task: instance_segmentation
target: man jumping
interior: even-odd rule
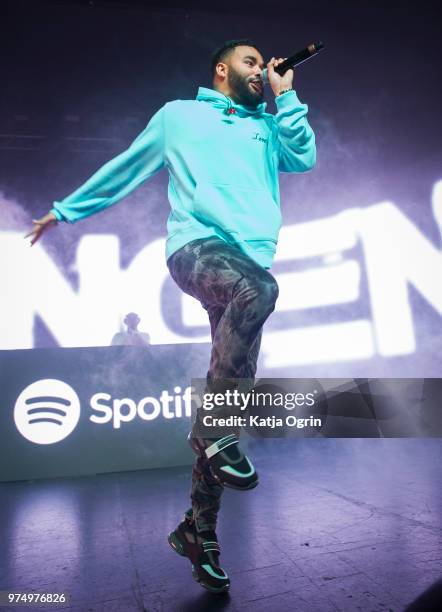
[[[48,214],[34,222],[31,244],[35,243],[44,231],[62,221],[72,223],[98,212],[119,201],[164,167],[168,168],[170,213],[167,224],[166,259],[171,276],[183,291],[199,300],[209,317],[212,340],[212,349],[206,391],[225,391],[233,378],[254,380],[264,323],[274,309],[279,287],[269,271],[275,254],[281,220],[278,172],[302,173],[312,169],[316,161],[315,136],[307,120],[308,106],[300,102],[293,86],[293,69],[280,76],[274,69],[284,58],[272,58],[267,64],[269,84],[275,96],[277,115],[265,113],[262,74],[265,62],[252,40],[242,39],[227,42],[214,53],[212,60],[213,89],[200,87],[195,100],[177,100],[167,103],[156,112],[144,130],[123,153],[107,163],[70,196],[56,202]],[[223,592],[229,589],[229,578],[219,563],[220,550],[216,533],[217,515],[224,486],[247,491],[258,484],[257,471],[242,450],[236,432],[222,437],[205,437],[198,428],[198,415],[188,439],[197,457],[192,473],[191,508],[185,514],[184,519],[169,536],[169,542],[176,552],[190,559],[194,578],[212,592]]]

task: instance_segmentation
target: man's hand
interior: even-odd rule
[[[32,236],[31,243],[30,247],[37,242],[43,233],[52,227],[54,227],[58,222],[54,214],[50,212],[40,218],[36,220],[32,220],[34,227],[29,233],[24,236],[24,238],[29,238],[27,237]]]
[[[293,85],[294,70],[292,69],[288,70],[282,77],[273,69],[288,58],[283,58],[275,59],[273,56],[272,59],[268,62],[267,67],[268,72],[267,74],[269,83],[276,97],[283,90],[291,88]]]

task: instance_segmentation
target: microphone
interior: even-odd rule
[[[276,72],[282,76],[284,73],[314,56],[321,50],[325,47],[322,42],[317,43],[313,43],[301,51],[289,57],[275,68],[275,72]],[[262,79],[263,83],[268,83],[267,67],[262,72]]]

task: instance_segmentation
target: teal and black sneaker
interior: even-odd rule
[[[258,483],[258,475],[253,465],[250,460],[240,447],[238,438],[235,434],[231,434],[218,439],[212,439],[197,437],[193,437],[193,433],[189,432],[188,441],[195,454],[205,457],[215,478],[224,486],[239,490],[247,490],[255,488]]]
[[[220,567],[219,562],[220,549],[215,531],[205,531],[199,534],[196,530],[194,522],[190,517],[190,513],[186,512],[184,520],[178,526],[174,531],[169,534],[168,539],[170,546],[180,555],[189,558],[192,564],[192,574],[195,580],[208,590],[214,593],[220,593],[227,592],[230,586],[230,581],[225,571]]]

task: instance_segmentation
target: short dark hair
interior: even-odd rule
[[[232,52],[237,46],[249,46],[255,48],[258,52],[258,48],[252,40],[248,39],[235,39],[227,41],[221,45],[218,49],[216,49],[212,55],[211,64],[211,68],[212,76],[215,76],[215,69],[218,63],[224,61]]]

